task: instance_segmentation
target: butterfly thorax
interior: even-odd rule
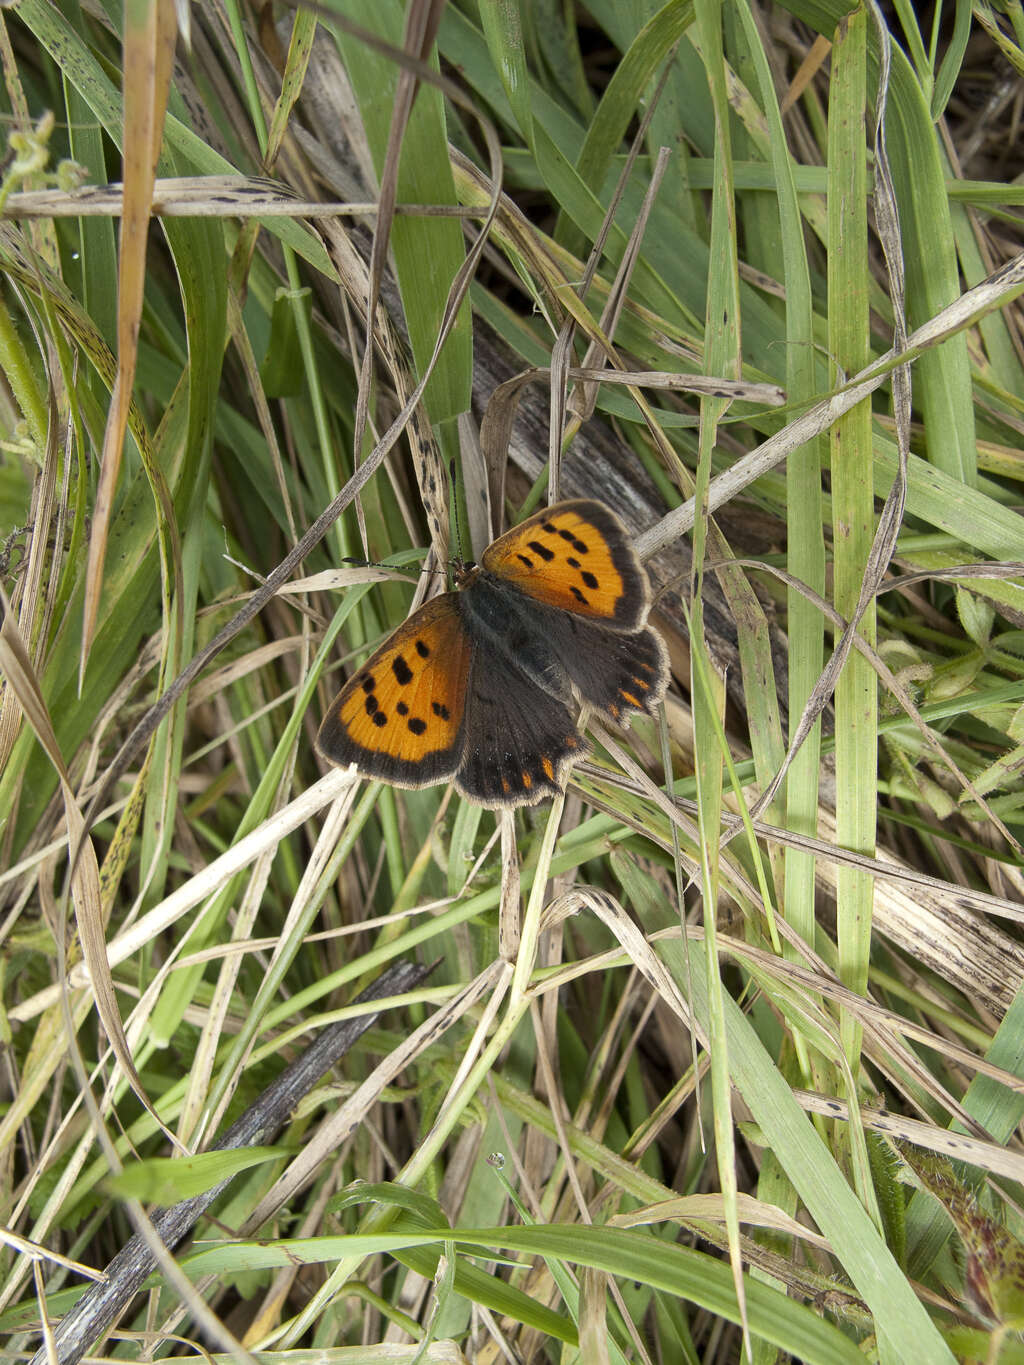
[[[571,693],[571,684],[552,649],[548,633],[545,629],[547,610],[529,599],[506,581],[484,568],[474,568],[463,575],[457,600],[460,611],[474,640],[487,645],[552,695],[567,699]]]

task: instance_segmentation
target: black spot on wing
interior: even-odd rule
[[[555,557],[555,553],[540,541],[536,540],[531,540],[528,545],[529,549],[546,563],[552,561]]]
[[[529,596],[559,609],[577,613],[620,631],[631,632],[642,627],[650,594],[646,574],[631,545],[628,531],[611,510],[595,500],[579,499],[560,503],[498,539],[482,556],[483,570],[506,577]],[[571,594],[570,583],[584,596]]]
[[[589,548],[586,542],[579,538],[574,532],[566,528],[558,531],[559,536],[564,540],[571,544],[577,554],[585,554],[589,553]]]

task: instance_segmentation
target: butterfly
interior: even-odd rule
[[[645,624],[651,599],[647,576],[619,519],[601,502],[581,499],[561,502],[535,515],[498,538],[486,550],[479,565],[458,566],[455,576],[459,590],[439,595],[415,611],[352,677],[327,711],[316,742],[320,755],[338,766],[354,764],[361,775],[416,789],[453,778],[457,790],[470,801],[489,807],[529,805],[562,791],[569,767],[590,751],[577,726],[575,702],[581,700],[618,723],[639,712],[654,712],[669,681],[667,653],[661,637]]]

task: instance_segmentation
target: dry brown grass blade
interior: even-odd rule
[[[949,1130],[881,1108],[864,1107],[861,1111],[861,1120],[866,1128],[891,1138],[965,1162],[989,1173],[1019,1182],[1021,1174],[1021,1156],[1002,1145]],[[797,1089],[793,1094],[806,1112],[844,1120],[850,1118],[847,1102],[837,1098]]]
[[[306,1136],[301,1150],[261,1199],[240,1230],[242,1236],[252,1235],[296,1194],[317,1170],[318,1166],[362,1124],[383,1090],[426,1049],[432,1046],[452,1027],[484,1003],[485,1017],[504,997],[510,973],[502,963],[495,961],[475,979],[445,1002],[381,1061],[336,1110],[326,1116],[315,1131]],[[466,1053],[472,1055],[472,1046]]]
[[[338,218],[363,218],[378,213],[377,202],[304,198],[283,181],[260,176],[226,174],[159,178],[155,180],[150,211],[152,217],[235,217],[245,219],[257,217]],[[86,185],[69,189],[26,190],[10,194],[4,205],[4,218],[14,220],[50,219],[60,217],[121,217],[123,205],[123,186],[116,182],[104,185]],[[478,218],[478,210],[455,205],[411,204],[396,204],[394,213],[407,216]]]
[[[819,862],[817,877],[819,890],[830,901],[835,895],[835,867],[841,861],[862,867],[876,877],[875,920],[880,932],[924,969],[929,970],[1000,1018],[1008,1010],[1024,976],[1024,956],[1014,939],[992,922],[993,915],[1015,918],[1021,909],[1014,902],[924,876],[886,852],[871,860],[836,846],[834,816],[828,805],[820,808],[821,838],[810,839],[756,820],[751,823],[758,836],[813,852]],[[592,727],[601,744],[632,781],[642,784],[646,794],[691,843],[696,837],[694,825],[685,822],[696,809],[694,802],[678,800],[678,811],[606,731]],[[733,865],[734,890],[753,905],[759,902],[753,887]],[[671,842],[659,839],[648,825],[645,833],[671,852]],[[591,787],[587,794],[591,803],[602,809],[601,797]],[[560,975],[547,980],[546,989],[565,979]],[[790,937],[784,919],[778,923],[784,937]],[[683,853],[682,860],[690,876],[694,869]],[[587,765],[574,769],[577,780]],[[742,827],[735,816],[734,833]],[[603,782],[610,774],[602,769]]]
[[[611,1215],[608,1221],[611,1226],[631,1228],[644,1226],[673,1219],[724,1221],[722,1195],[715,1193],[682,1196]],[[827,1251],[829,1247],[827,1239],[790,1216],[778,1207],[745,1193],[740,1193],[737,1198],[737,1206],[741,1221],[759,1227],[773,1229],[799,1239],[816,1248]]]
[[[399,73],[388,143],[381,175],[380,192],[370,265],[368,309],[365,325],[368,337],[372,337],[376,310],[387,259],[387,253],[397,196],[399,166],[405,132],[419,85],[419,73],[408,66],[401,66]],[[412,0],[406,19],[404,46],[407,55],[420,64],[425,64],[432,50],[443,7],[437,0]],[[373,346],[369,343],[364,350],[359,381],[353,448],[357,452],[362,448],[369,398],[372,386]]]
[[[628,300],[629,286],[639,257],[644,236],[660,185],[668,166],[670,155],[668,148],[662,147],[659,151],[649,184],[645,192],[642,206],[630,234],[626,249],[619,263],[611,289],[600,319],[601,333],[612,342],[620,318]],[[580,385],[574,393],[571,408],[581,422],[594,416],[602,373],[602,351],[595,342],[591,342],[583,358],[583,368],[597,367],[596,383]],[[641,130],[646,133],[646,119],[653,111],[653,101]],[[638,148],[636,139],[630,153],[630,159]]]
[[[757,478],[780,464],[789,454],[814,437],[827,431],[836,420],[885,383],[897,358],[910,362],[927,349],[977,323],[980,319],[996,309],[1007,308],[1024,290],[1024,251],[980,283],[967,291],[909,334],[904,352],[891,350],[849,380],[846,386],[816,403],[710,482],[706,509],[712,513],[732,499]],[[635,549],[642,559],[650,558],[693,528],[696,514],[695,499],[691,499],[671,511],[655,526],[636,539]]]
[[[86,813],[87,828],[142,744],[150,737],[195,676],[258,613],[329,530],[346,506],[355,498],[402,435],[416,411],[446,341],[454,326],[498,212],[500,201],[501,144],[495,127],[468,101],[459,88],[407,54],[380,42],[376,37],[336,16],[337,23],[389,54],[404,67],[414,68],[421,79],[436,85],[458,105],[473,115],[487,150],[490,176],[482,227],[451,284],[432,353],[414,390],[377,444],[341,490],[235,617],[193,658],[132,730],[118,751]],[[369,312],[367,292],[361,287],[356,300],[362,304],[361,315],[365,318]],[[431,532],[438,531],[438,518],[431,516]],[[441,511],[445,505],[439,498],[434,511]]]
[[[550,500],[556,502],[560,494],[560,456],[566,436],[567,414],[572,411],[574,429],[591,415],[597,398],[597,386],[583,386],[569,404],[568,373],[577,322],[571,310],[566,316],[552,350],[548,459]],[[585,300],[603,255],[621,200],[646,137],[652,116],[665,86],[670,64],[666,63],[656,90],[644,113],[586,263],[582,279],[576,291],[581,301]],[[662,148],[644,200],[644,206],[631,234],[629,245],[617,271],[615,284],[608,299],[601,321],[602,339],[608,337],[603,349],[610,350],[612,335],[622,307],[651,208],[667,164],[667,150]],[[590,340],[587,352],[589,364],[602,354],[602,348],[596,338]]]
[[[908,690],[881,657],[827,601],[783,570],[752,560],[736,560],[736,566],[757,569],[776,577],[808,598],[831,624],[844,643],[867,659],[890,695],[895,698],[938,762],[954,776],[965,794],[978,803],[994,829],[1000,833],[1017,856],[1021,856],[1024,850],[990,803],[986,802],[922,716]],[[833,656],[808,700],[792,739],[783,764],[770,785],[751,808],[752,814],[760,814],[777,791],[799,747],[806,738],[814,719],[824,708],[831,696],[840,644],[837,644]],[[872,597],[889,588],[888,584],[875,580],[870,589]],[[887,508],[898,499],[898,491],[887,499]],[[997,566],[991,577],[1000,577],[998,569],[1006,566]]]
[[[90,1346],[116,1323],[152,1269],[166,1267],[171,1252],[229,1182],[230,1177],[200,1194],[154,1214],[152,1221],[145,1220],[108,1265],[103,1275],[63,1318],[54,1336],[51,1349],[41,1348],[33,1359],[39,1364],[76,1365]],[[290,1113],[315,1083],[377,1018],[379,1012],[368,1008],[361,1018],[340,1021],[327,1028],[305,1049],[213,1145],[210,1150],[233,1150],[272,1142]],[[413,989],[431,970],[399,961],[391,966],[360,995],[358,1003],[366,1005]],[[217,1331],[216,1341],[238,1361],[251,1363],[253,1358],[228,1335],[212,1313],[206,1323]]]
[[[46,586],[47,537],[32,532],[28,548],[28,564],[19,605],[19,625],[23,636],[30,640],[35,639],[35,656],[32,662],[37,667],[42,665],[47,623],[52,606],[53,580]],[[55,387],[51,379],[48,386],[50,395],[46,446],[44,460],[33,492],[33,527],[49,526],[57,492],[57,474],[59,463],[56,435]],[[21,728],[19,709],[8,691],[0,699],[0,772],[5,767]],[[66,459],[64,465],[66,480],[69,463]],[[61,496],[66,507],[66,487]]]
[[[797,103],[831,53],[832,44],[830,39],[820,34],[814,41],[793,78],[780,106],[780,112],[784,115]]]
[[[285,807],[204,867],[149,911],[112,938],[106,946],[107,961],[112,968],[127,960],[166,929],[172,928],[186,912],[217,891],[237,873],[253,862],[268,848],[276,848],[283,838],[299,827],[353,783],[345,770],[333,769],[324,778],[305,790]],[[16,1023],[36,1017],[59,999],[59,988],[51,984],[11,1008],[7,1015]],[[88,985],[88,977],[79,964],[68,972],[69,983],[73,988]]]
[[[0,629],[0,671],[58,774],[64,805],[72,867],[71,890],[80,944],[97,1010],[115,1056],[136,1095],[158,1125],[173,1139],[150,1103],[134,1065],[121,1021],[106,951],[99,869],[94,849],[76,799],[39,682],[5,594],[0,589],[0,611],[4,615]],[[57,939],[58,961],[64,965],[62,926],[52,925]]]
[[[514,961],[519,950],[521,939],[521,883],[514,817],[510,810],[505,809],[500,812],[498,826],[500,831],[502,855],[501,862],[502,869],[501,894],[499,917],[499,956],[506,962]]]
[[[155,0],[145,8],[141,24],[137,8],[128,4],[125,10],[124,65],[124,186],[118,274],[118,348],[117,369],[104,437],[100,478],[95,501],[84,597],[83,635],[80,662],[80,681],[83,676],[96,627],[102,588],[103,566],[124,444],[135,371],[145,283],[147,237],[156,168],[160,149],[174,54],[176,22],[173,0]]]

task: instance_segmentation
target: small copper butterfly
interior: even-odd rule
[[[467,799],[489,807],[528,805],[561,791],[569,767],[589,751],[570,709],[575,697],[618,722],[656,707],[667,687],[668,665],[664,642],[646,623],[650,600],[649,582],[622,523],[605,505],[592,500],[571,500],[534,515],[490,544],[479,566],[461,566],[455,574],[459,590],[436,597],[412,614],[353,676],[327,711],[316,742],[323,757],[340,766],[355,764],[361,775],[416,789],[451,778]]]

